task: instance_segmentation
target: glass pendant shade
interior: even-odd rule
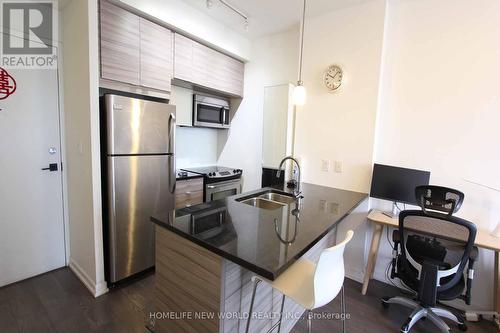
[[[302,83],[300,83],[294,88],[293,95],[293,104],[299,106],[301,106],[305,104],[306,98],[306,90]]]

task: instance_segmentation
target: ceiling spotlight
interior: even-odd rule
[[[212,8],[213,4],[213,1],[211,0],[206,0],[206,6],[208,9]]]

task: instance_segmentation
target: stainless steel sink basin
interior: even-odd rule
[[[279,192],[272,189],[268,189],[249,196],[238,199],[235,200],[251,206],[263,209],[272,210],[283,208],[285,206],[295,202],[295,198],[290,194]]]
[[[273,201],[258,197],[254,197],[247,199],[240,202],[242,203],[262,209],[273,210],[282,208],[286,205],[281,203]]]
[[[259,198],[263,198],[269,200],[282,203],[285,204],[289,204],[295,202],[295,198],[291,196],[272,192],[268,192],[259,196]]]

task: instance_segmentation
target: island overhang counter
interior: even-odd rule
[[[290,189],[265,188],[178,210],[171,215],[158,215],[151,218],[156,225],[156,266],[155,289],[155,332],[244,332],[252,290],[251,276],[258,275],[273,281],[300,257],[316,260],[323,249],[336,244],[337,225],[367,198],[367,194],[310,184],[301,183],[302,197],[301,201],[280,205],[259,204],[254,199],[265,193],[287,194]],[[265,332],[273,326],[279,318],[281,295],[262,283],[256,295],[250,332]],[[284,312],[289,316],[283,320],[281,332],[289,332],[304,311],[291,300],[287,300]]]

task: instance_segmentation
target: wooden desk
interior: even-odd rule
[[[362,294],[366,294],[369,282],[373,275],[384,225],[385,226],[397,228],[399,224],[398,218],[391,218],[381,212],[373,209],[366,218],[375,225],[371,243],[368,260],[363,281]],[[494,311],[500,314],[500,242],[500,238],[494,237],[490,233],[479,230],[478,229],[476,237],[475,245],[479,247],[495,251],[494,283]],[[500,322],[498,318],[495,320],[500,329]]]

